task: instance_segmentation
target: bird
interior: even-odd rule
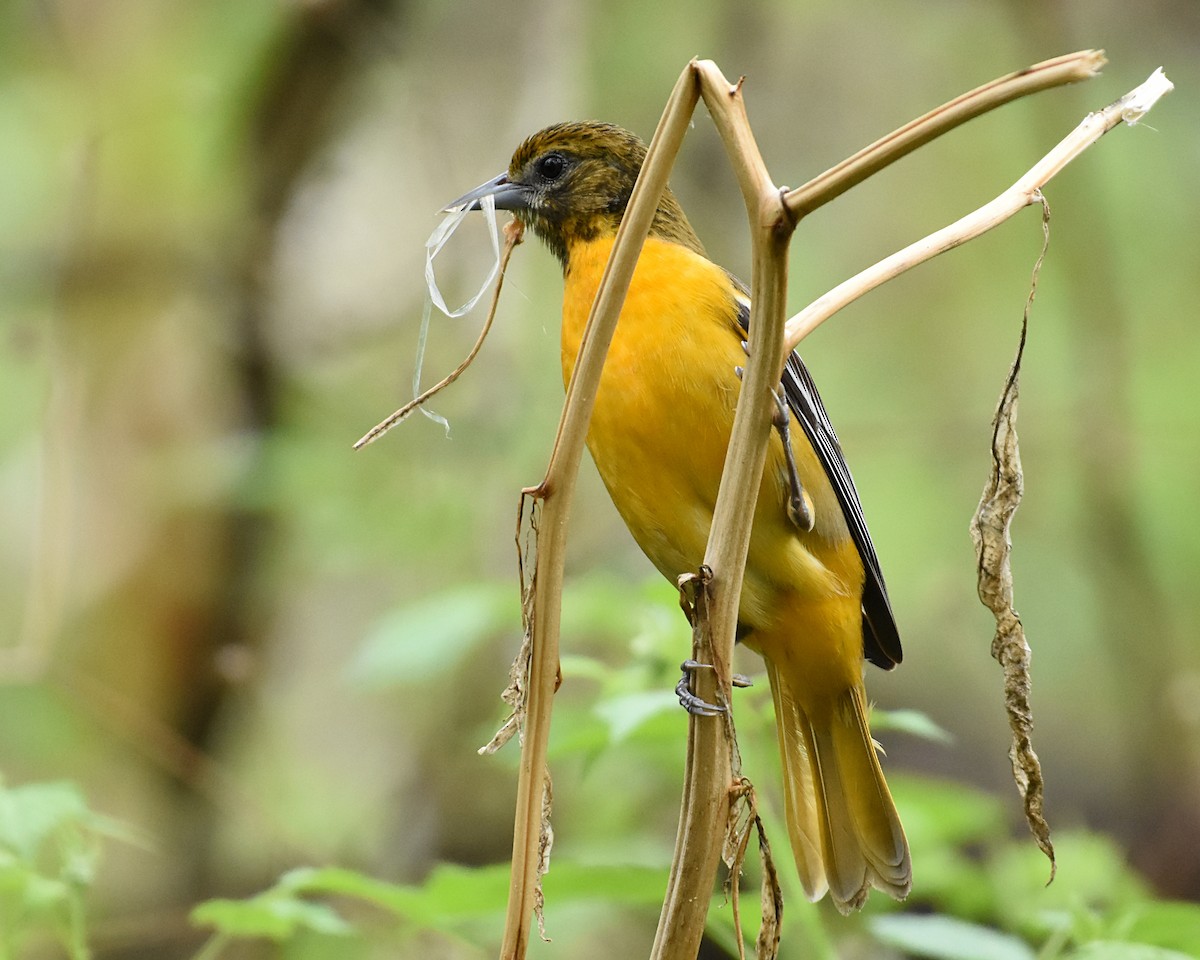
[[[797,870],[809,900],[828,896],[842,914],[862,907],[872,887],[901,900],[911,891],[911,853],[869,729],[864,662],[892,669],[903,654],[883,576],[849,469],[815,384],[797,353],[786,360],[753,525],[738,612],[737,641],[762,656],[772,693],[784,779],[785,819]],[[673,584],[703,561],[746,356],[751,301],[745,284],[710,259],[669,185],[659,200],[603,366],[586,444],[619,515],[650,562]],[[589,121],[554,123],[519,144],[506,171],[459,198],[446,209],[477,209],[487,195],[542,240],[563,268],[561,358],[564,385],[570,382],[586,321],[647,149],[636,135],[614,124]]]

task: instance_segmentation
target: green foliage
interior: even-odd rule
[[[912,843],[916,876],[912,900],[903,913],[889,912],[869,919],[871,935],[910,956],[964,960],[975,958],[1062,960],[1082,958],[1169,958],[1200,955],[1200,905],[1156,901],[1110,839],[1085,831],[1061,831],[1055,838],[1059,867],[1055,880],[1048,884],[1049,867],[1036,845],[1022,835],[1013,840],[1005,827],[1002,805],[993,798],[960,785],[897,776],[894,790]],[[916,914],[913,907],[933,912]]]
[[[451,671],[486,641],[501,632],[512,633],[519,628],[519,611],[513,602],[514,590],[511,584],[475,583],[436,593],[387,614],[372,627],[348,668],[349,680],[365,687],[377,688],[431,680]]]
[[[1030,842],[996,836],[995,805],[984,795],[948,784],[905,779],[903,808],[915,823],[946,822],[944,831],[917,835],[913,852],[920,871],[912,901],[904,907],[873,897],[863,922],[830,918],[824,930],[799,950],[796,930],[785,933],[782,957],[837,957],[839,940],[869,934],[878,950],[891,949],[901,956],[936,960],[1171,960],[1200,954],[1200,905],[1154,901],[1107,840],[1093,834],[1067,833],[1058,838],[1063,861],[1057,881],[1046,888],[1044,867]],[[312,932],[345,936],[365,932],[350,919],[352,903],[371,905],[394,920],[384,942],[430,934],[485,949],[498,932],[507,890],[507,864],[472,868],[441,864],[419,885],[393,885],[353,871],[334,868],[293,870],[269,890],[243,901],[216,900],[195,908],[193,922],[215,929],[225,943],[232,938],[265,938],[285,944]],[[629,908],[652,911],[660,901],[666,880],[666,866],[600,865],[557,857],[544,883],[551,923],[578,908],[612,913]],[[717,894],[710,915],[710,937],[732,954],[736,948],[732,911],[724,895]],[[744,928],[753,938],[757,920],[756,869],[748,869],[741,905]],[[801,900],[789,899],[785,929],[808,926],[809,907]],[[974,858],[976,869],[965,872],[960,861]],[[972,920],[948,911],[965,907]],[[964,889],[948,898],[952,883]]]
[[[872,933],[883,943],[892,946],[916,957],[927,957],[933,960],[1034,960],[1035,954],[1031,947],[1018,937],[944,915],[899,915],[876,917],[871,926]]]
[[[1141,944],[1118,941],[1093,941],[1070,955],[1070,960],[1194,960],[1196,953],[1184,953]]]
[[[834,959],[847,953],[941,960],[1171,960],[1200,955],[1200,905],[1157,901],[1111,840],[1094,832],[1062,831],[1056,836],[1059,875],[1047,886],[1048,864],[1029,840],[1012,834],[1005,800],[960,784],[895,773],[890,777],[913,850],[917,881],[908,905],[873,897],[862,916],[845,919],[803,901],[784,840],[774,850],[787,902],[781,957]],[[545,884],[549,933],[554,936],[589,916],[608,926],[629,910],[650,922],[664,893],[668,851],[646,843],[639,821],[645,788],[660,796],[662,784],[626,783],[619,789],[587,790],[588,781],[605,785],[606,764],[675,780],[685,724],[672,692],[685,632],[669,590],[656,583],[634,590],[603,578],[588,578],[571,584],[563,619],[581,638],[589,633],[608,654],[577,653],[563,659],[563,675],[587,693],[561,699],[552,751],[559,767],[584,757],[578,790],[594,803],[571,812]],[[415,957],[433,948],[448,956],[485,956],[500,933],[507,893],[508,864],[438,865],[418,884],[392,884],[359,871],[335,867],[291,869],[269,888],[245,899],[214,899],[194,907],[192,923],[213,933],[198,960],[220,957],[237,942],[263,941],[293,960],[374,958],[381,950]],[[51,938],[74,960],[89,957],[83,901],[96,873],[101,838],[129,832],[89,810],[78,788],[68,783],[43,783],[0,790],[0,958],[12,958],[31,937]],[[352,660],[351,677],[366,686],[435,682],[495,634],[516,632],[508,588],[488,583],[448,590],[381,618]],[[745,769],[761,786],[760,801],[771,837],[784,836],[773,798],[775,773],[768,690],[762,682],[738,694]],[[949,734],[920,712],[875,712],[874,727],[944,746]],[[733,911],[725,892],[716,892],[710,914],[709,938],[733,956],[737,948]],[[758,864],[752,853],[742,881],[742,931],[752,939],[758,922]]]
[[[1047,887],[1049,867],[1039,850],[1022,835],[1013,838],[1008,819],[1013,812],[1002,799],[957,783],[893,774],[890,778],[913,850],[917,882],[908,906],[873,897],[862,920],[827,920],[802,899],[784,840],[774,849],[787,900],[783,957],[837,957],[840,938],[868,936],[876,945],[908,956],[965,960],[1046,960],[1084,956],[1170,956],[1161,950],[1200,953],[1200,905],[1157,903],[1111,841],[1097,834],[1067,831],[1056,836],[1060,867],[1056,881]],[[563,657],[562,672],[571,687],[591,687],[589,697],[559,700],[551,749],[558,764],[583,756],[595,764],[612,757],[622,769],[675,769],[685,727],[672,691],[687,633],[671,590],[654,580],[635,591],[606,577],[586,577],[570,582],[564,596],[564,631],[575,643],[589,634],[601,641],[605,656],[575,653]],[[545,883],[550,916],[579,902],[601,908],[656,905],[666,881],[666,858],[647,869],[645,848],[638,844],[635,811],[612,814],[622,832],[607,836],[603,812],[572,824],[614,861],[602,867],[558,855]],[[469,870],[440,866],[421,887],[405,888],[406,907],[392,909],[409,927],[462,937],[467,918],[481,919],[474,909],[448,909],[447,904],[502,904],[508,870],[502,865]],[[775,765],[769,691],[761,681],[753,689],[739,692],[739,727],[746,770],[763,788],[764,813],[772,836],[783,837],[781,819],[771,806]],[[920,711],[874,711],[872,727],[946,746],[953,739],[942,727]],[[477,598],[455,591],[429,601],[456,623],[475,617],[467,633],[501,629],[500,624],[471,612],[498,601],[484,587]],[[710,914],[710,937],[731,953],[737,949],[732,911],[719,893]],[[383,645],[409,646],[403,634],[432,636],[421,615],[398,618],[405,630],[374,636],[375,656],[386,661]],[[758,908],[756,863],[750,863],[741,905],[744,927],[753,936]],[[632,788],[604,793],[604,804],[620,810]],[[454,661],[460,648],[451,644],[446,658]]]
[[[1110,839],[1090,832],[1063,831],[1056,835],[1060,871],[1048,887],[1048,864],[1030,840],[1010,829],[1012,810],[1003,799],[957,783],[895,773],[890,778],[912,846],[917,880],[908,905],[873,896],[862,916],[845,920],[803,901],[784,840],[774,850],[787,900],[782,957],[832,960],[869,942],[871,955],[957,960],[1168,960],[1200,953],[1200,905],[1156,901]],[[598,577],[569,584],[563,618],[572,630],[598,637],[613,659],[581,652],[563,658],[563,676],[589,694],[560,699],[551,751],[559,767],[583,756],[587,760],[577,792],[592,794],[586,783],[602,783],[604,764],[643,770],[647,779],[678,764],[685,726],[672,692],[686,632],[669,589],[653,584],[634,592]],[[499,933],[509,880],[507,863],[472,867],[442,864],[418,885],[392,885],[352,871],[330,868],[291,871],[274,887],[245,901],[213,901],[196,908],[192,920],[215,930],[220,939],[258,937],[295,945],[316,933],[388,943],[444,942],[486,953]],[[619,911],[634,910],[652,918],[666,885],[667,856],[643,842],[638,824],[638,783],[607,790],[559,829],[568,850],[557,851],[544,884],[551,937],[579,911],[602,914],[608,924]],[[395,684],[438,673],[421,644],[443,645],[443,669],[459,661],[488,634],[509,629],[500,590],[486,585],[441,594],[389,617],[372,633],[354,661],[357,675]],[[760,800],[771,837],[783,837],[781,819],[773,808],[775,764],[767,684],[760,683],[739,695],[739,724],[746,770],[761,786]],[[945,746],[951,737],[920,712],[875,712],[873,726]],[[737,948],[733,912],[724,893],[716,893],[710,915],[709,937],[733,956]],[[743,881],[741,908],[744,932],[753,938],[758,917],[758,861],[752,854]],[[360,911],[367,904],[388,922],[365,926]],[[627,651],[614,650],[612,634],[627,637]],[[461,636],[449,639],[447,623]]]
[[[91,955],[85,937],[84,900],[95,878],[103,837],[133,838],[131,832],[118,823],[89,810],[81,792],[73,784],[61,782],[39,783],[8,787],[0,779],[0,958],[14,958],[24,942],[36,936],[47,937],[58,943],[72,960],[83,960]]]
[[[271,888],[244,900],[213,899],[196,907],[190,916],[194,924],[212,929],[216,935],[204,952],[205,957],[215,956],[232,939],[264,938],[279,943],[299,942],[311,933],[348,937],[364,933],[365,923],[358,927],[347,918],[357,907],[372,906],[396,921],[385,939],[399,940],[423,933],[461,939],[475,931],[481,946],[497,934],[505,907],[509,878],[508,864],[471,868],[443,864],[434,869],[421,885],[390,884],[352,870],[337,868],[303,868],[289,871]],[[662,870],[627,866],[609,867],[557,861],[545,880],[546,895],[560,911],[599,903],[611,908],[626,906],[652,906],[662,898]]]

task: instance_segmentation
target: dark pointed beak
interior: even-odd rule
[[[510,182],[507,173],[503,173],[463,195],[445,207],[443,213],[462,209],[479,210],[481,198],[491,195],[494,199],[496,210],[516,210],[528,208],[528,199],[526,189],[522,184]]]

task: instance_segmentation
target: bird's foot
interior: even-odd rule
[[[703,663],[689,658],[681,664],[682,675],[674,690],[681,704],[689,714],[697,716],[717,716],[728,712],[728,707],[709,703],[693,693],[690,688],[693,674],[700,669],[713,669],[712,665]],[[752,682],[744,675],[734,674],[730,680],[734,687],[744,688],[752,686]]]
[[[812,502],[800,480],[790,435],[790,410],[785,396],[780,390],[773,391],[777,407],[771,423],[779,434],[782,442],[788,471],[789,491],[787,506],[788,517],[797,528],[807,533],[813,529],[815,522]]]
[[[786,508],[789,519],[797,528],[805,532],[810,532],[815,524],[812,501],[800,481],[789,430],[790,412],[785,395],[776,389],[773,393],[776,404],[776,410],[772,417],[772,425],[779,435],[783,446],[788,470],[789,492]],[[745,372],[743,366],[735,366],[734,371],[739,380],[744,379]],[[749,342],[742,340],[742,348],[749,356]]]

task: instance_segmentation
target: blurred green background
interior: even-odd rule
[[[420,883],[436,863],[495,864],[509,857],[515,754],[474,755],[504,715],[498,697],[520,635],[513,532],[519,487],[540,479],[560,407],[557,264],[533,242],[517,251],[493,334],[472,371],[435,403],[452,433],[418,416],[362,453],[350,443],[408,396],[424,288],[423,245],[444,203],[501,170],[523,135],[562,118],[610,119],[649,137],[675,78],[694,54],[746,78],[750,117],[776,182],[796,185],[911,117],[990,78],[1072,49],[1104,47],[1111,62],[1100,78],[1011,105],[923,149],[807,220],[792,243],[793,308],[883,255],[993,197],[1079,121],[1164,66],[1177,88],[1140,128],[1116,130],[1049,186],[1054,230],[1029,333],[1020,422],[1027,493],[1014,527],[1016,598],[1033,646],[1036,731],[1052,826],[1105,832],[1160,896],[1200,900],[1200,514],[1195,501],[1200,463],[1200,190],[1200,5],[1191,0],[893,0],[408,2],[393,0],[9,0],[0,9],[0,772],[8,786],[69,779],[94,809],[136,828],[142,842],[108,841],[89,899],[88,939],[102,958],[190,957],[205,939],[187,913],[201,899],[250,895],[295,865],[336,863],[402,884]],[[1008,740],[988,613],[977,603],[968,526],[987,472],[990,417],[1013,351],[1042,228],[1034,211],[863,299],[803,345],[855,473],[907,648],[902,670],[867,677],[879,707],[923,711],[951,741],[881,732],[906,819],[904,782],[939,778],[991,800],[1005,836],[1027,843],[1006,759]],[[672,844],[686,721],[668,693],[689,641],[671,589],[640,556],[587,463],[573,518],[564,646],[569,658],[555,743],[558,849],[563,862],[651,866],[654,896]],[[699,111],[672,181],[713,259],[749,278],[744,211],[710,120]],[[549,956],[644,956],[655,925],[653,906],[556,908],[551,890]],[[773,805],[779,801],[763,686],[747,695],[748,772]],[[464,298],[490,265],[481,224],[437,261],[448,299]],[[317,956],[483,956],[496,918],[474,933]],[[424,381],[450,370],[475,338],[479,316],[434,322]],[[916,859],[915,904],[938,874]],[[1059,879],[1087,871],[1090,860],[1063,858]],[[250,942],[236,956],[275,956]],[[793,924],[824,916],[795,906]]]

